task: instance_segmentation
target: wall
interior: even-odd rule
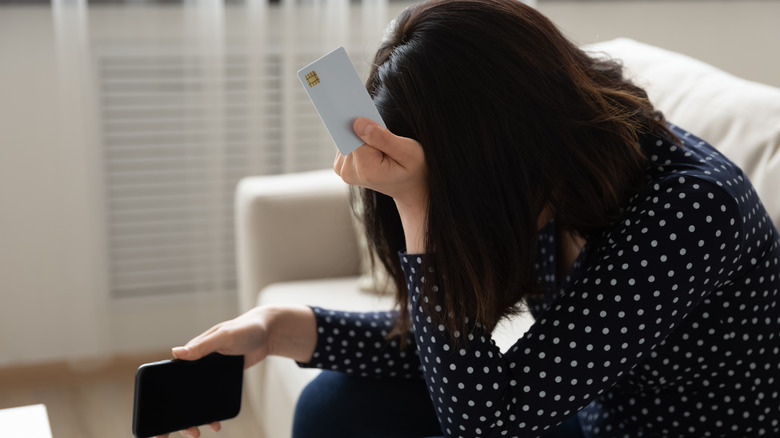
[[[627,37],[694,57],[740,77],[780,87],[780,56],[776,56],[780,45],[780,27],[777,23],[780,12],[780,1],[727,1],[662,1],[542,1],[538,2],[539,9],[555,22],[573,41],[584,44],[621,37]]]
[[[104,202],[95,83],[90,38],[117,38],[120,31],[135,32],[142,39],[154,32],[160,38],[198,36],[197,16],[175,8],[126,10],[122,8],[88,11],[39,7],[1,7],[0,16],[0,209],[0,365],[68,360],[81,361],[118,354],[161,351],[184,342],[214,324],[235,315],[236,299],[233,295],[197,294],[113,300],[108,296],[108,273]]]
[[[59,360],[83,361],[112,355],[164,350],[184,342],[218,322],[236,315],[237,309],[235,292],[214,291],[120,298],[110,297],[105,193],[101,141],[99,84],[96,75],[97,54],[104,50],[133,50],[161,46],[175,55],[177,46],[202,55],[205,70],[221,71],[221,49],[257,58],[273,44],[283,45],[283,99],[290,99],[290,93],[303,93],[294,71],[301,66],[295,48],[305,46],[319,53],[341,44],[368,60],[388,19],[386,4],[380,0],[370,10],[351,7],[348,1],[336,0],[315,10],[269,9],[255,2],[252,7],[222,7],[213,2],[176,6],[104,6],[81,10],[68,8],[26,7],[0,7],[0,193],[2,201],[0,244],[0,366]],[[283,117],[286,143],[296,142],[296,109],[288,104]],[[224,103],[220,82],[213,81],[202,95],[211,97],[204,105],[218,108]],[[257,82],[263,83],[266,73],[259,67]],[[330,150],[323,148],[327,156],[324,167],[333,160]],[[361,39],[360,34],[370,29],[371,37]]]
[[[89,38],[108,38],[136,32],[180,38],[199,38],[198,21],[174,7],[93,8],[88,15],[72,16],[73,11],[34,7],[2,6],[0,16],[0,366],[57,360],[73,360],[164,349],[181,342],[235,313],[235,296],[166,297],[117,303],[107,299],[106,252],[96,110],[90,56],[84,41]],[[694,56],[742,77],[780,86],[780,58],[775,55],[780,38],[779,2],[543,2],[538,6],[578,42],[585,43],[625,36]],[[232,10],[224,16],[225,31],[242,33],[250,26],[241,10]],[[361,43],[369,58],[376,38]],[[394,16],[401,5],[391,3],[385,17]],[[375,26],[376,37],[381,36],[382,26]]]
[[[65,79],[72,74],[59,68],[51,13],[44,9],[22,10],[4,8],[0,14],[0,206],[0,364],[95,354],[98,348],[97,311],[99,304],[94,290],[101,277],[93,270],[95,233],[87,168],[92,158],[87,155],[82,107],[69,113],[63,104],[72,88],[62,87],[59,74]]]

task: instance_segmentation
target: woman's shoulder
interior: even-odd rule
[[[705,141],[671,124],[670,129],[678,138],[660,135],[642,137],[641,144],[648,161],[644,185],[624,204],[621,216],[603,231],[599,239],[608,248],[615,247],[614,242],[632,239],[630,247],[635,248],[640,245],[635,240],[646,238],[651,247],[668,239],[681,239],[693,241],[697,244],[702,235],[711,233],[721,239],[736,236],[743,226],[743,218],[760,203],[750,182],[738,167]]]
[[[696,199],[696,190],[706,190],[706,196],[710,199],[717,198],[722,202],[732,201],[737,204],[749,205],[755,203],[748,200],[757,199],[753,185],[741,169],[712,145],[705,140],[673,124],[668,124],[669,129],[677,138],[660,135],[645,136],[642,140],[642,148],[648,160],[645,190],[654,192],[660,199],[691,196]],[[690,206],[695,209],[696,203]]]

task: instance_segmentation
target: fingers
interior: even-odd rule
[[[221,324],[217,324],[207,331],[189,341],[184,347],[173,347],[172,352],[173,356],[178,359],[189,360],[197,360],[215,351],[216,351],[214,334],[221,328]]]
[[[183,437],[188,438],[199,438],[200,436],[200,432],[198,428],[196,427],[191,427],[187,429],[179,431],[179,432]]]
[[[358,177],[357,170],[353,163],[355,154],[354,152],[343,156],[339,152],[334,162],[334,170],[337,175],[340,176],[345,183],[355,185],[361,185],[361,181]]]
[[[179,431],[181,435],[187,438],[200,438],[200,431],[198,427],[191,427],[187,429]],[[215,432],[219,432],[221,429],[221,422],[213,422],[208,425]],[[167,438],[168,436],[167,434],[158,438]]]
[[[198,341],[191,341],[183,347],[176,347],[171,350],[175,358],[186,360],[196,360],[216,351],[216,348],[212,347],[214,337],[210,336]]]
[[[384,127],[369,119],[360,117],[354,120],[353,125],[353,130],[370,148],[361,147],[353,152],[357,155],[367,156],[376,161],[375,156],[380,155],[383,159],[378,161],[384,161],[385,156],[402,168],[414,167],[424,163],[424,153],[422,147],[419,142],[411,138],[398,136],[394,134]]]
[[[393,134],[387,129],[372,120],[358,116],[353,123],[353,130],[365,143],[372,146],[391,157],[395,157],[402,152],[404,139]]]
[[[368,188],[392,197],[398,200],[402,198],[420,198],[419,194],[425,191],[425,176],[426,172],[425,155],[421,144],[412,138],[396,136],[384,127],[369,119],[360,117],[353,120],[353,131],[366,143],[345,156],[337,155],[334,161],[334,171],[348,184]]]
[[[353,130],[364,142],[369,143],[369,140],[372,139],[372,134],[375,128],[380,126],[374,121],[364,117],[357,117],[353,122]],[[380,133],[378,134],[374,134],[373,138],[378,138],[378,136],[383,135]]]
[[[336,154],[333,165],[334,170],[338,175],[341,167],[340,161],[342,157],[341,153],[337,151]]]
[[[184,430],[180,430],[179,434],[186,438],[200,438],[200,431],[198,427],[191,427]],[[208,425],[214,432],[218,432],[221,430],[221,426],[220,422],[213,422]],[[158,435],[153,438],[169,438],[169,433],[164,435]]]
[[[344,164],[345,158],[340,152],[337,152],[335,157],[333,166],[334,170],[335,173],[340,176],[342,175],[343,171]]]
[[[200,431],[198,427],[191,427],[187,429],[179,431],[179,434],[187,438],[198,438],[200,435]],[[213,431],[218,432],[221,430],[221,422],[213,422],[208,425]],[[169,434],[161,435],[153,437],[155,438],[168,438]]]
[[[337,153],[334,163],[334,171],[348,184],[370,187],[373,178],[372,165],[384,162],[387,157],[395,162],[394,155],[403,155],[403,140],[411,140],[396,136],[388,130],[370,119],[359,117],[353,121],[353,131],[366,143],[345,156]],[[371,166],[361,167],[358,162],[359,158],[363,156],[362,163],[369,163]]]

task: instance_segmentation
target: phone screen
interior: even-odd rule
[[[171,360],[141,365],[136,373],[133,424],[133,434],[139,438],[145,438],[202,425],[235,417],[240,410],[244,360],[243,356],[227,356],[215,353],[195,361]]]

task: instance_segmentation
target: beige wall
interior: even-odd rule
[[[95,240],[87,185],[89,157],[85,155],[84,129],[81,108],[63,114],[61,104],[71,88],[62,87],[60,81],[73,75],[58,68],[55,36],[50,13],[0,8],[0,364],[46,359],[55,354],[59,357],[90,355],[97,351],[98,335],[95,316],[83,319],[82,314],[96,315],[97,297],[90,293],[100,278],[89,265],[94,261],[93,244]]]
[[[726,1],[675,1],[667,0],[645,1],[547,1],[541,0],[538,5],[540,10],[550,18],[573,40],[581,44],[586,44],[621,37],[627,37],[688,55],[718,67],[728,72],[744,78],[780,87],[780,24],[780,1]]]
[[[56,16],[48,7],[0,7],[0,366],[31,362],[80,358],[159,349],[184,340],[231,314],[235,299],[224,297],[218,304],[205,297],[183,300],[173,298],[142,302],[111,303],[107,296],[99,148],[89,53],[83,49],[88,30],[74,26],[53,26]],[[780,87],[780,57],[776,56],[780,40],[780,2],[601,2],[540,2],[539,7],[578,42],[587,43],[625,36],[697,57],[734,74]],[[149,8],[136,9],[132,14],[104,7],[90,16],[92,31],[106,35],[117,29],[128,33],[140,27],[160,34],[186,36],[196,31],[167,6],[168,20]],[[225,29],[237,29],[246,22],[225,23]],[[225,20],[241,20],[241,13],[229,13]],[[401,5],[390,4],[388,16],[393,16]],[[78,23],[83,17],[70,17],[68,23]]]

